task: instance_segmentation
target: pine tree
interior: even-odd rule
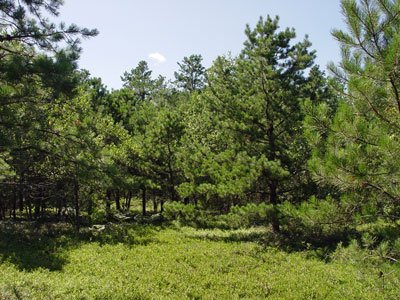
[[[151,99],[154,94],[161,90],[165,87],[165,78],[160,75],[157,79],[152,79],[152,71],[150,70],[146,61],[140,61],[137,67],[133,69],[129,72],[124,72],[123,76],[121,76],[121,79],[124,83],[124,87],[133,91],[136,96],[138,101],[143,101]]]
[[[361,214],[390,216],[399,215],[400,179],[399,175],[400,165],[398,158],[400,154],[400,78],[399,74],[400,66],[400,1],[382,0],[342,0],[342,11],[349,31],[334,30],[333,35],[341,44],[342,60],[339,66],[330,65],[338,83],[333,85],[341,97],[335,114],[326,103],[316,107],[308,104],[308,115],[306,120],[308,140],[315,145],[310,166],[316,179],[325,184],[332,184],[347,195],[347,199],[351,200],[355,209]]]
[[[15,43],[30,47],[35,46],[40,49],[47,51],[54,51],[58,49],[57,43],[64,41],[75,51],[79,53],[79,36],[90,37],[97,35],[97,30],[90,30],[86,28],[81,28],[74,24],[67,26],[63,23],[57,25],[49,21],[46,15],[59,16],[59,7],[63,4],[63,0],[51,0],[47,1],[43,0],[23,0],[19,1],[11,0],[4,0],[0,2],[1,27],[0,36],[0,53],[17,54],[14,47]]]
[[[313,64],[314,53],[309,51],[310,43],[307,39],[292,45],[295,34],[293,28],[279,31],[278,18],[273,19],[269,17],[265,20],[261,17],[254,30],[248,26],[245,32],[247,37],[243,50],[238,58],[221,57],[217,59],[207,74],[209,86],[201,95],[207,102],[206,106],[210,111],[210,124],[214,124],[215,128],[205,129],[200,123],[200,132],[206,132],[211,139],[206,141],[205,137],[194,140],[200,144],[198,152],[204,153],[193,156],[201,159],[201,163],[192,163],[201,170],[202,180],[196,179],[202,191],[211,192],[222,197],[243,198],[251,196],[272,204],[276,208],[272,223],[274,230],[279,231],[278,203],[290,199],[291,192],[297,188],[296,180],[304,174],[304,164],[305,142],[302,136],[301,122],[304,116],[300,107],[301,100],[310,95],[306,88],[308,81],[303,72]],[[182,188],[187,191],[191,190],[187,182]],[[192,183],[196,186],[195,177],[190,175]]]
[[[176,79],[175,84],[180,88],[186,91],[192,92],[197,90],[201,90],[205,85],[205,69],[202,64],[203,59],[201,55],[192,55],[188,57],[185,57],[181,63],[178,63],[179,71],[174,73],[175,79]]]
[[[0,2],[0,156],[2,161],[6,162],[6,167],[1,174],[3,178],[1,185],[10,187],[17,186],[19,190],[13,192],[18,195],[21,210],[25,202],[30,203],[35,199],[37,208],[43,208],[39,201],[45,198],[44,193],[51,190],[53,181],[51,177],[51,168],[46,169],[47,163],[57,157],[52,151],[54,139],[64,135],[54,129],[48,118],[51,110],[59,104],[61,99],[65,100],[73,96],[77,81],[75,73],[77,67],[76,62],[80,53],[79,42],[79,36],[89,37],[97,34],[96,30],[81,29],[75,25],[67,26],[62,23],[57,25],[48,21],[46,14],[57,16],[62,1],[55,0],[45,1],[23,1],[6,0]]]

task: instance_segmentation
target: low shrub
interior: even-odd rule
[[[400,221],[394,222],[382,218],[378,218],[378,219],[372,222],[364,223],[357,226],[357,232],[361,235],[365,235],[363,234],[368,233],[375,238],[377,242],[386,241],[391,241],[397,239],[400,235]]]
[[[345,240],[347,235],[353,232],[354,225],[352,223],[352,219],[339,204],[330,198],[324,200],[320,200],[313,196],[309,201],[296,205],[286,202],[279,206],[279,210],[281,217],[282,227],[285,233],[299,240],[314,243],[320,243],[335,242]]]
[[[167,221],[178,221],[181,225],[202,228],[210,228],[231,229],[248,228],[256,226],[267,226],[270,222],[273,206],[263,203],[258,205],[251,203],[244,206],[233,206],[228,214],[220,215],[210,211],[204,210],[192,204],[185,204],[177,202],[173,202],[165,205],[163,215]]]
[[[222,227],[231,229],[248,228],[255,226],[267,226],[270,222],[272,214],[273,209],[273,205],[268,205],[264,203],[257,205],[253,203],[250,203],[244,206],[232,206],[229,213],[225,215],[221,215],[219,218],[219,227]]]
[[[199,227],[209,227],[212,222],[208,219],[208,213],[192,204],[185,204],[178,202],[172,202],[164,204],[164,209],[163,216],[166,220],[171,221],[178,221],[182,225],[186,226]]]

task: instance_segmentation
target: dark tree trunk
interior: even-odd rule
[[[29,220],[32,220],[32,207],[31,198],[29,195],[26,197],[27,203],[27,208],[28,216]]]
[[[109,190],[107,190],[106,193],[106,210],[107,220],[110,220],[111,214],[111,206],[112,198],[111,200],[112,194],[113,193]]]
[[[126,211],[129,211],[130,209],[132,196],[132,192],[130,190],[127,195],[126,204]]]
[[[279,233],[280,231],[280,224],[279,220],[277,204],[278,204],[277,187],[277,181],[273,180],[272,180],[269,185],[270,191],[270,203],[273,204],[274,209],[273,210],[272,218],[271,222],[272,228],[275,233]]]
[[[116,209],[119,211],[121,211],[120,198],[120,194],[119,190],[116,190],[115,193],[115,197]]]
[[[64,196],[62,197],[58,200],[57,199],[58,210],[57,214],[58,216],[58,220],[61,221],[61,219],[63,216],[63,209],[66,205],[66,202]]]
[[[14,187],[13,192],[13,219],[16,220],[16,216],[17,204],[17,193]]]
[[[4,219],[3,208],[3,204],[4,198],[1,194],[0,196],[0,220],[3,220]]]
[[[90,190],[88,194],[88,200],[87,200],[88,202],[87,211],[89,222],[93,221],[92,220],[93,206],[93,196],[92,198],[94,191],[95,190],[91,189]]]
[[[153,207],[154,213],[157,213],[158,207],[158,205],[156,197],[154,195],[153,200]]]
[[[39,205],[39,218],[43,219],[45,214],[46,205],[45,200],[45,195],[42,187],[41,189],[40,187],[39,192],[39,197],[38,201]]]
[[[177,199],[175,191],[174,176],[172,170],[170,170],[170,192],[171,200],[173,201],[177,201]]]
[[[146,214],[146,188],[144,188],[146,187],[142,188],[142,215],[145,216]]]
[[[41,218],[45,218],[46,208],[46,196],[44,192],[42,190],[41,205]]]
[[[40,197],[36,197],[38,196],[36,195],[33,196],[37,198],[34,201],[34,219],[37,220],[39,219],[40,211]]]
[[[20,164],[19,168],[20,166],[19,188],[19,206],[20,212],[23,212],[24,204],[24,178],[25,178],[23,162],[22,151],[20,151],[19,156]]]
[[[280,231],[279,213],[277,205],[279,201],[277,193],[278,181],[270,178],[269,182],[270,202],[273,206],[273,211],[271,223],[272,229],[275,233],[279,233]],[[266,113],[266,119],[270,120],[269,127],[267,131],[267,135],[270,149],[269,150],[269,155],[268,159],[271,161],[276,161],[276,147],[275,143],[276,139],[274,132],[275,127],[274,126],[273,116],[270,115],[270,111],[268,110],[269,106],[267,104]]]
[[[18,188],[19,204],[19,209],[21,213],[23,212],[24,208],[24,206],[23,185],[20,179],[19,190]]]
[[[74,186],[75,202],[75,229],[76,233],[79,233],[80,227],[80,213],[79,196],[79,185],[77,181],[76,181]]]
[[[172,168],[171,161],[172,160],[168,159],[168,169],[169,173],[170,189],[170,196],[172,201],[177,201],[177,195],[175,189],[175,180],[174,173]],[[168,145],[168,151],[170,157],[172,154],[169,144]]]

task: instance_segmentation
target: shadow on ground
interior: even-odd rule
[[[9,221],[0,223],[0,263],[8,262],[14,265],[20,270],[32,271],[41,268],[53,271],[61,270],[64,265],[68,262],[68,250],[79,248],[83,243],[97,243],[101,245],[122,243],[129,246],[142,245],[146,245],[159,242],[154,236],[156,232],[163,229],[163,227],[157,226],[145,226],[129,224],[108,224],[100,228],[83,228],[79,234],[76,234],[73,227],[69,224],[63,223],[47,223],[43,224],[35,222],[16,222]]]
[[[330,261],[330,256],[337,248],[338,244],[347,245],[350,240],[350,236],[341,235],[313,236],[295,236],[287,232],[275,233],[268,227],[256,227],[256,228],[232,230],[207,230],[209,229],[199,230],[186,234],[188,238],[230,243],[247,242],[253,242],[263,247],[268,248],[272,247],[288,253],[298,252],[302,252],[306,251],[308,256],[311,258],[316,258],[325,261]]]

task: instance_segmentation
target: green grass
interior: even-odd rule
[[[52,225],[47,228],[31,225],[8,225],[8,229],[3,223],[0,234],[0,299],[187,299],[376,299],[400,299],[400,269],[394,265],[383,265],[379,268],[373,264],[363,263],[355,257],[348,259],[356,254],[345,248],[330,257],[337,257],[329,260],[320,260],[314,251],[286,252],[277,244],[273,247],[264,244],[272,234],[266,229],[259,228],[232,231],[210,230],[199,230],[187,228],[122,225],[109,226],[101,232],[86,230],[77,236],[72,234],[73,230],[65,225]],[[380,275],[381,271],[386,274],[384,281]]]

